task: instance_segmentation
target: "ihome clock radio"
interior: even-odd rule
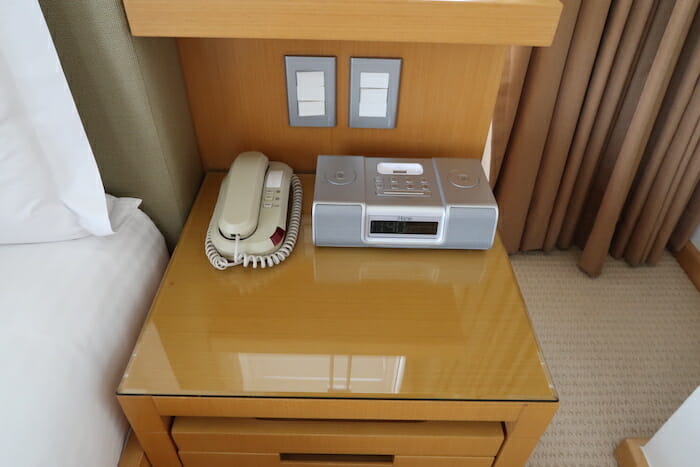
[[[479,160],[450,158],[415,159],[397,158],[378,158],[358,156],[330,156],[318,155],[312,219],[314,244],[318,246],[356,247],[468,249],[489,249],[493,244],[498,218],[498,207]]]

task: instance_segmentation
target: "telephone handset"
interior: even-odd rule
[[[206,254],[213,266],[222,270],[235,265],[269,267],[279,264],[291,253],[297,238],[301,216],[302,193],[301,184],[288,165],[278,162],[269,162],[267,157],[259,152],[244,152],[237,156],[222,183],[214,212],[208,229],[205,247]],[[290,192],[292,196],[291,215],[287,225]]]

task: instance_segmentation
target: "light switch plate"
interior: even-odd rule
[[[286,84],[287,92],[289,125],[293,127],[334,127],[336,123],[336,76],[336,57],[312,56],[285,56]],[[316,101],[308,101],[300,107],[298,97],[308,97],[313,100],[320,96],[318,90],[303,89],[297,90],[297,72],[303,73],[308,72],[323,72],[323,103]],[[309,78],[309,84],[314,84],[313,75],[302,75]]]
[[[398,102],[402,61],[400,58],[393,59],[379,58],[359,58],[353,57],[350,61],[350,83],[349,126],[355,128],[375,128],[386,129],[395,128]],[[363,84],[368,90],[378,86],[382,88],[386,85],[387,94],[386,115],[369,117],[360,116],[360,101]],[[369,107],[376,109],[378,108],[372,102]],[[367,105],[365,102],[363,115],[366,111]],[[389,74],[387,83],[385,74]]]

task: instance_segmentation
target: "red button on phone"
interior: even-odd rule
[[[279,227],[277,227],[275,231],[270,238],[274,245],[276,246],[282,242],[285,236],[285,230]]]

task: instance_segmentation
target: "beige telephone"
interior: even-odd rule
[[[300,225],[302,197],[301,183],[288,165],[278,162],[269,162],[267,157],[259,152],[244,152],[237,156],[222,183],[214,212],[208,229],[205,247],[206,254],[213,266],[222,270],[235,265],[270,267],[278,264],[287,258],[295,245]],[[287,222],[290,191],[292,195],[291,213],[288,226]]]

